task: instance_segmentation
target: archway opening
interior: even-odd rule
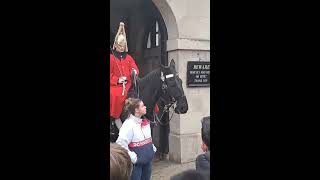
[[[150,0],[110,0],[110,46],[112,47],[114,39],[118,29],[120,21],[125,23],[125,29],[127,36],[129,54],[134,58],[140,71],[140,77],[144,76],[153,70],[160,67],[161,64],[168,65],[167,42],[168,38],[168,34],[164,19],[155,4]],[[160,152],[168,154],[169,150],[169,141],[168,137],[170,129],[169,130],[169,124],[165,126],[152,126],[153,142]],[[168,119],[170,115],[166,114],[163,119]]]

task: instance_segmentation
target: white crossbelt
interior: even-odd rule
[[[126,89],[125,87],[125,83],[122,83],[123,87],[122,96],[124,96],[124,93]]]

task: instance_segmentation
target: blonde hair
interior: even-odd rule
[[[123,148],[119,145],[115,143],[110,143],[110,180],[129,180],[129,179],[131,175],[133,166],[129,155],[126,149]]]
[[[137,107],[138,109],[141,101],[142,103],[142,100],[135,98],[129,98],[125,100],[125,102],[124,109],[123,109],[126,116],[124,117],[128,118],[130,114],[135,115],[135,110]]]

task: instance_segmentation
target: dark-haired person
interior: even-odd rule
[[[131,176],[132,168],[133,168],[130,157],[126,149],[115,143],[110,143],[110,180],[129,180],[129,179]]]
[[[152,160],[156,151],[156,147],[154,146],[152,141],[150,124],[147,119],[141,119],[142,116],[146,114],[146,107],[143,102],[139,99],[132,98],[128,98],[125,102],[124,110],[127,112],[127,118],[124,122],[120,130],[118,139],[115,141],[127,150],[133,164],[133,169],[132,173],[131,180],[150,180],[151,176],[152,164]]]
[[[201,135],[202,141],[201,148],[204,153],[199,155],[196,159],[196,170],[199,172],[206,174],[207,177],[210,177],[210,116],[206,116],[208,117],[204,117],[201,122],[202,122]],[[214,170],[213,171],[214,173]]]
[[[184,171],[171,177],[170,180],[209,180],[209,178],[202,173],[195,170],[188,170]]]

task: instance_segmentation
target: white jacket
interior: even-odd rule
[[[116,143],[120,145],[127,150],[133,164],[144,164],[148,162],[152,161],[155,151],[156,153],[156,148],[152,142],[150,123],[147,119],[141,119],[135,116],[131,115],[130,116],[130,117],[124,121],[123,125],[120,129],[119,136],[116,142]]]

